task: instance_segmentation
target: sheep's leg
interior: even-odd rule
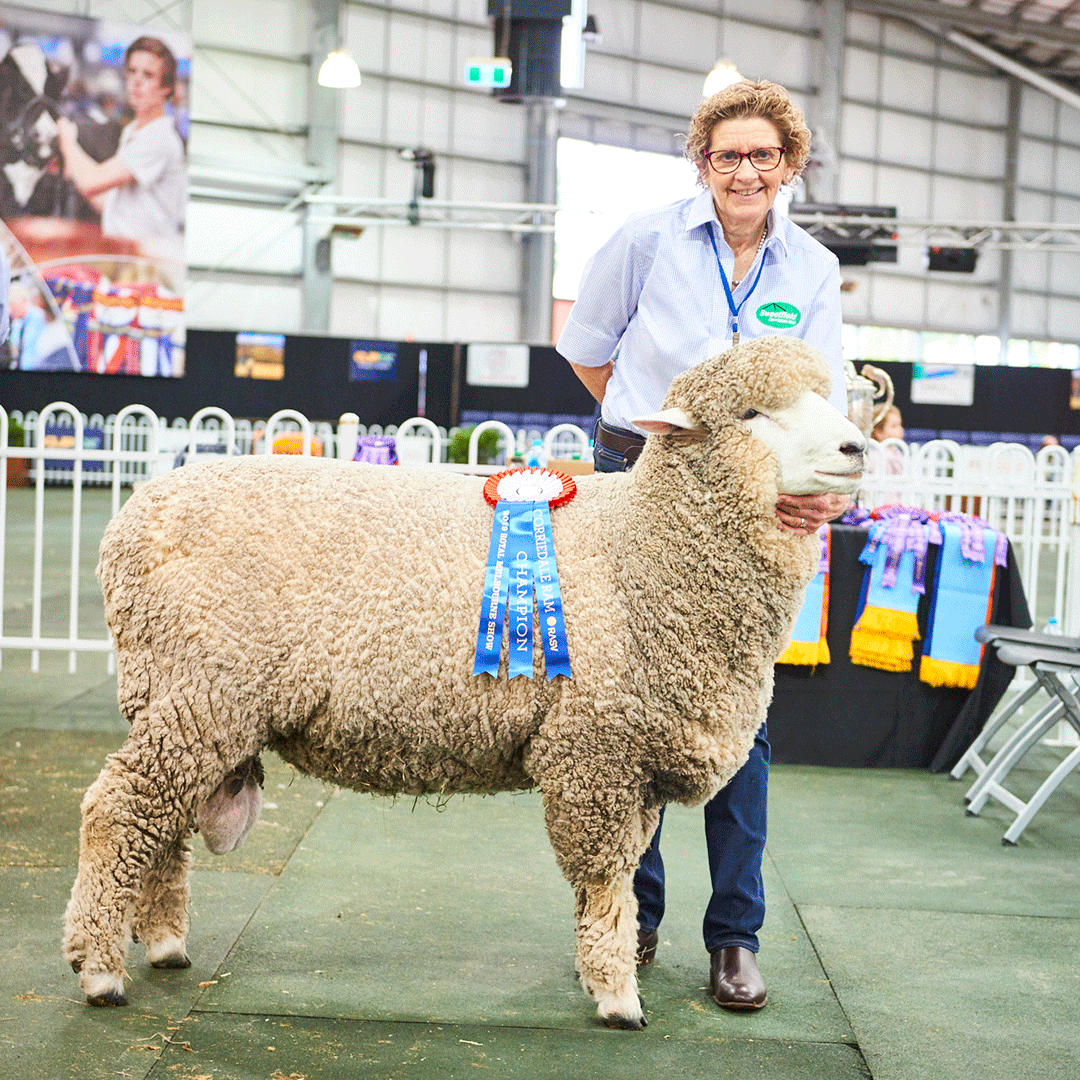
[[[637,935],[637,904],[632,890],[633,875],[657,825],[658,811],[642,806],[640,785],[628,782],[624,772],[607,784],[595,775],[574,775],[573,755],[556,753],[550,757],[557,765],[541,775],[547,830],[561,869],[577,896],[576,967],[584,988],[597,1002],[600,1019],[608,1026],[640,1030],[646,1023],[638,992],[636,969]]]
[[[184,833],[187,817],[182,769],[191,763],[172,747],[142,743],[133,731],[124,747],[112,756],[83,799],[79,868],[65,916],[63,954],[80,976],[80,983],[90,1005],[126,1005],[123,987],[125,954],[131,939],[131,930],[148,875],[156,865],[175,867],[175,854],[168,856],[164,850]]]
[[[192,965],[186,950],[186,937],[189,925],[187,911],[190,892],[188,876],[191,856],[186,833],[166,847],[159,862],[147,872],[134,915],[134,937],[145,944],[147,961],[156,968],[179,969]]]
[[[579,889],[576,934],[576,967],[583,986],[598,1003],[598,1015],[606,1026],[639,1030],[647,1024],[638,992],[636,972],[637,922],[637,906],[632,889],[633,873],[620,873],[613,882],[600,884],[586,884]]]

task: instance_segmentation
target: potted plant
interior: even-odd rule
[[[25,487],[29,485],[29,460],[25,458],[7,457],[6,487]],[[8,447],[23,447],[25,443],[25,429],[17,419],[9,418],[8,425]]]
[[[469,444],[474,427],[468,427],[457,430],[450,440],[447,449],[447,461],[459,464],[468,464],[468,456]],[[488,429],[479,436],[477,448],[479,464],[488,464],[492,463],[498,451],[499,431],[495,429]]]

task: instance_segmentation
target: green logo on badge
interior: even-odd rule
[[[797,325],[801,319],[801,313],[797,308],[790,304],[782,302],[771,302],[758,307],[756,314],[758,321],[767,326],[780,329],[788,329]]]

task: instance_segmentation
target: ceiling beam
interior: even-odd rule
[[[938,29],[920,19],[915,21],[930,32],[939,33],[944,39],[1008,73],[1022,80],[1071,107],[1080,110],[1080,94],[1073,90],[1043,75],[957,30]]]
[[[999,34],[1027,41],[1048,44],[1055,47],[1070,46],[1080,49],[1080,29],[1008,16],[997,15],[972,7],[962,7],[936,0],[848,0],[848,8],[866,13],[899,18],[908,21],[924,19],[938,21],[946,26],[959,27],[975,32]]]

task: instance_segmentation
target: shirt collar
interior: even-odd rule
[[[690,206],[686,221],[686,232],[714,221],[719,231],[720,225],[715,210],[711,192],[707,187],[695,197]],[[768,215],[769,233],[764,246],[769,247],[774,241],[781,246],[785,255],[788,253],[787,230],[791,225],[787,218],[775,213],[771,207]]]

